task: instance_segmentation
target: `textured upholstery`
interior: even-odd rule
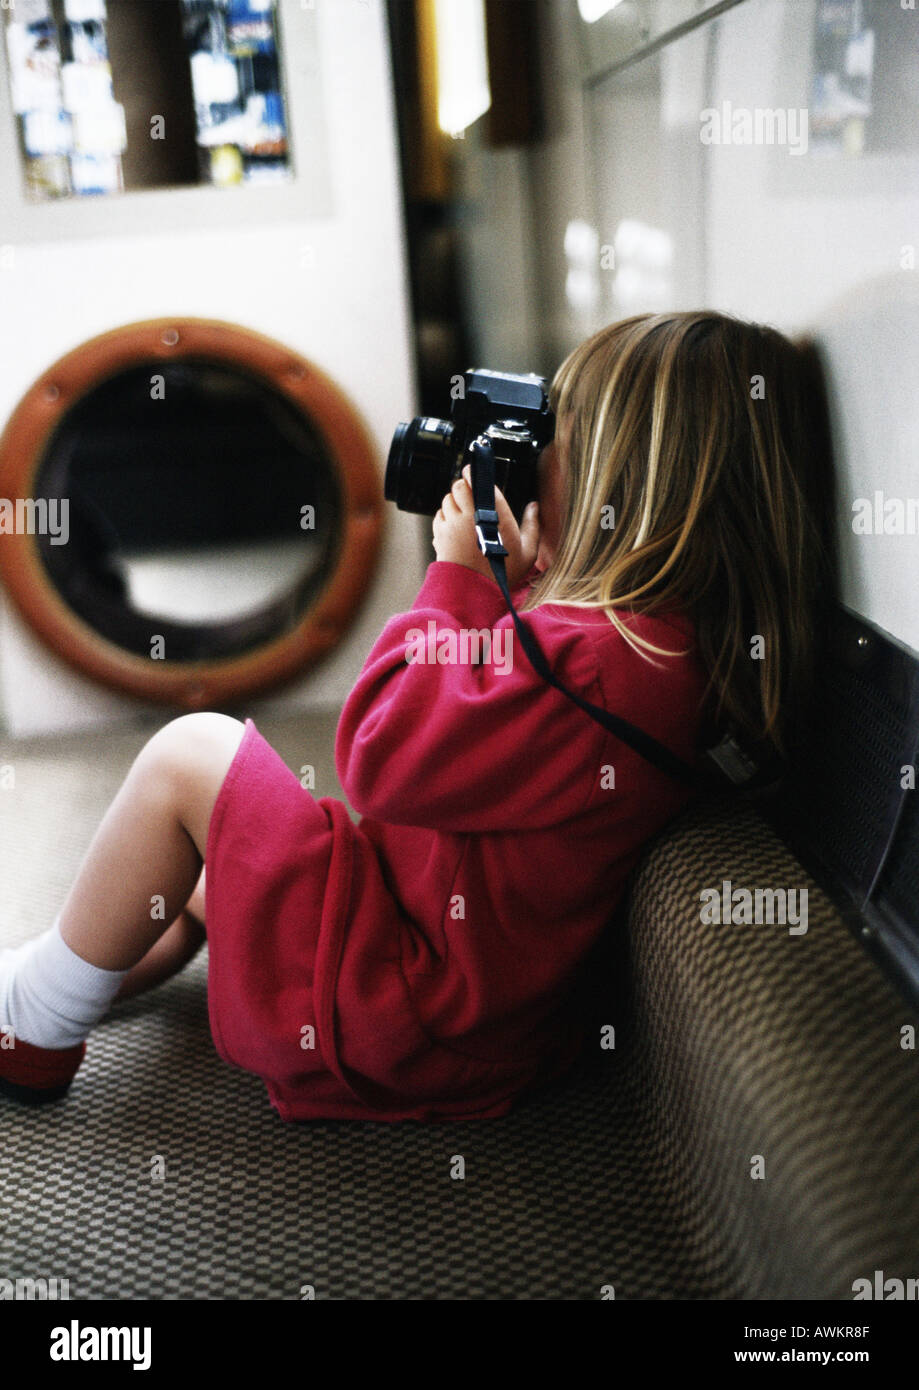
[[[629,911],[631,1045],[624,1071],[636,1127],[645,1137],[645,1163],[666,1175],[667,1194],[683,1238],[688,1295],[753,1298],[852,1298],[852,1282],[880,1268],[889,1276],[914,1278],[919,1269],[919,1068],[916,1051],[901,1047],[901,1030],[918,1019],[874,965],[828,901],[752,808],[710,805],[693,809],[649,854],[636,880]],[[735,887],[807,887],[808,932],[794,937],[779,923],[703,925],[698,918],[701,887],[719,887],[727,876]],[[762,1156],[763,1179],[752,1177],[754,1155]]]

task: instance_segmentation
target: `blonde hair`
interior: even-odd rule
[[[713,726],[731,729],[786,756],[794,715],[807,707],[812,691],[820,606],[835,595],[832,468],[826,399],[817,351],[811,341],[792,342],[776,330],[712,311],[636,315],[604,328],[574,350],[557,370],[548,396],[559,427],[570,428],[560,543],[552,563],[531,588],[523,611],[548,602],[603,610],[629,643],[644,654],[668,654],[629,629],[627,615],[682,612],[694,619],[699,654],[710,676],[707,693]],[[763,659],[754,660],[751,642],[761,637]]]

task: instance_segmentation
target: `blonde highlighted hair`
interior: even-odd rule
[[[787,757],[795,719],[811,701],[822,607],[835,597],[832,468],[826,398],[817,350],[810,341],[792,342],[777,330],[711,311],[635,315],[602,329],[573,351],[559,367],[549,392],[559,431],[568,433],[564,510],[559,543],[552,563],[531,588],[524,611],[546,602],[602,609],[630,643],[648,656],[665,653],[629,630],[628,615],[681,612],[694,619],[701,658],[709,674],[709,712],[713,729],[730,729]]]

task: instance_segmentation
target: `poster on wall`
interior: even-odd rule
[[[811,118],[811,135],[816,153],[832,154],[860,154],[864,151],[866,123],[872,115],[872,90],[874,70],[875,30],[869,23],[865,0],[818,0],[814,24],[814,45]]]

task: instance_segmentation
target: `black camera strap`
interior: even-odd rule
[[[471,473],[477,539],[504,597],[521,644],[533,668],[551,686],[567,697],[607,730],[660,770],[672,777],[699,790],[724,790],[727,784],[750,783],[756,770],[754,765],[729,767],[716,763],[728,783],[716,773],[694,767],[677,756],[663,744],[629,722],[588,701],[566,688],[555,676],[537,640],[514,607],[507,580],[504,558],[508,553],[499,535],[495,493],[495,466],[492,444],[485,435],[479,435],[470,446],[472,457]]]

